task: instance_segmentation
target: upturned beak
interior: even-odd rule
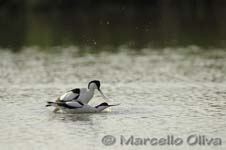
[[[109,100],[108,99],[99,88],[98,90],[102,96],[105,100]]]

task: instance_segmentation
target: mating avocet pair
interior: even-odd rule
[[[107,99],[103,93],[100,88],[100,81],[96,80],[94,80],[90,82],[89,81],[88,88],[76,88],[71,90],[67,92],[61,96],[54,102],[47,102],[46,108],[47,107],[52,106],[56,107],[54,111],[54,112],[58,112],[56,111],[61,110],[65,112],[76,113],[89,113],[100,112],[109,107],[118,105],[120,104],[113,105],[109,105],[109,104],[105,102],[98,105],[94,107],[89,105],[88,106],[89,101],[93,98],[95,90],[97,89],[105,100],[107,100]]]

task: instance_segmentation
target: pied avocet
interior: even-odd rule
[[[70,113],[94,113],[103,111],[103,110],[112,106],[116,106],[120,104],[110,105],[109,104],[105,102],[98,105],[94,107],[91,106],[87,104],[83,104],[82,102],[78,101],[71,101],[69,102],[47,102],[46,108],[47,107],[51,106],[55,106],[55,107],[60,109],[65,112]]]
[[[69,91],[64,94],[57,99],[56,102],[64,102],[75,101],[79,101],[84,104],[88,104],[88,103],[92,98],[94,96],[94,92],[96,88],[97,89],[105,100],[107,100],[107,99],[103,93],[100,88],[100,81],[96,80],[92,80],[94,81],[90,81],[88,85],[88,88],[76,88]]]

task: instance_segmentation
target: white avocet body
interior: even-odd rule
[[[71,113],[97,113],[102,111],[112,106],[116,106],[120,104],[113,105],[109,105],[109,104],[105,102],[98,105],[94,107],[87,104],[84,104],[79,101],[72,101],[70,102],[46,102],[49,103],[45,106],[47,107],[51,106],[55,106],[55,107],[60,109],[64,112]]]
[[[84,104],[88,104],[91,99],[93,98],[95,90],[97,89],[105,100],[107,99],[102,92],[100,88],[100,81],[96,80],[94,80],[90,82],[89,81],[88,88],[76,88],[69,91],[64,94],[57,99],[56,102],[66,102],[75,101],[79,101]]]

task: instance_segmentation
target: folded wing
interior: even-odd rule
[[[75,101],[73,102],[57,102],[56,104],[59,106],[70,109],[82,108],[84,104],[78,101],[79,102]]]
[[[71,101],[74,100],[78,99],[78,98],[80,94],[80,89],[75,89],[71,90],[67,92],[60,97],[60,101],[63,102]]]

